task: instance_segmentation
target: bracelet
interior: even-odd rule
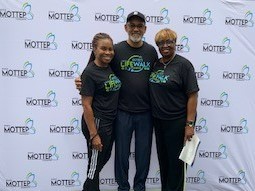
[[[98,134],[97,132],[91,139],[90,137],[90,141],[92,141]]]
[[[186,126],[193,127],[195,126],[195,122],[193,121],[187,121],[186,124]]]

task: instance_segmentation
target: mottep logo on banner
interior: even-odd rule
[[[179,43],[176,44],[176,49],[177,53],[186,53],[190,52],[189,42],[189,38],[186,36],[182,36],[179,42]]]
[[[115,178],[111,177],[106,177],[108,178],[100,178],[99,183],[100,185],[111,186],[115,186],[113,187],[117,186],[117,183]]]
[[[58,103],[58,101],[56,99],[56,93],[53,91],[51,90],[47,93],[46,98],[39,98],[27,97],[26,100],[26,105],[29,106],[33,106],[50,107],[57,107]]]
[[[205,64],[204,64],[200,67],[200,71],[199,72],[195,72],[197,80],[209,80],[210,79],[209,66]]]
[[[71,103],[72,106],[81,106],[82,105],[81,98],[72,98]]]
[[[135,160],[135,152],[134,151],[130,151],[129,160]]]
[[[237,175],[231,177],[225,176],[221,176],[218,178],[218,182],[221,184],[230,184],[239,185],[239,184],[243,185],[247,183],[246,175],[245,171],[241,170],[239,170],[237,174]]]
[[[27,154],[28,160],[34,160],[49,161],[54,161],[58,160],[59,156],[57,153],[57,147],[56,147],[53,145],[52,145],[48,148],[48,152],[40,152],[42,153],[34,152],[28,152],[28,156]]]
[[[205,172],[203,170],[199,170],[196,175],[197,176],[187,176],[186,179],[186,183],[193,184],[204,184],[206,183]]]
[[[252,27],[254,26],[253,13],[251,11],[247,11],[245,15],[243,16],[245,17],[240,18],[226,17],[225,20],[225,25],[229,25],[241,27]]]
[[[160,170],[157,170],[154,177],[152,177],[148,176],[146,180],[146,184],[149,185],[160,185],[161,184],[160,177]]]
[[[130,146],[131,144],[130,149],[129,160],[131,161],[135,161],[135,138],[133,133],[132,137],[131,142]]]
[[[202,14],[201,16],[185,15],[183,17],[183,23],[185,24],[189,24],[206,25],[211,25],[213,22],[212,17],[211,19],[212,14],[210,10],[209,9],[205,9]]]
[[[29,118],[25,120],[25,124],[23,125],[13,125],[7,124],[9,125],[4,125],[4,133],[11,134],[28,135],[32,135],[36,133],[36,130],[34,126],[34,121],[30,118]]]
[[[227,151],[227,146],[222,144],[221,144],[218,149],[218,151],[212,151],[200,150],[198,151],[199,155],[198,154],[199,158],[214,159],[227,159],[228,156]]]
[[[26,177],[26,178],[22,180],[6,179],[6,188],[33,188],[37,187],[37,182],[35,177],[36,177],[34,173],[30,172],[29,172]]]
[[[82,152],[72,152],[72,158],[73,160],[77,160],[78,158],[78,160],[82,159],[83,161],[83,159],[88,160],[88,153]]]
[[[205,118],[201,118],[196,122],[195,129],[196,133],[208,133],[207,120]]]
[[[72,62],[69,67],[70,68],[65,70],[63,69],[49,69],[49,77],[63,78],[66,79],[73,79],[77,77],[81,74],[79,70],[79,64],[75,63],[77,62]]]
[[[12,18],[18,20],[32,20],[34,16],[31,10],[32,8],[31,4],[27,3],[24,3],[21,8],[20,10],[13,10],[1,9],[0,7],[0,20],[1,18],[5,18],[7,19]]]
[[[70,125],[50,125],[50,126],[49,130],[51,134],[60,134],[71,135],[78,134],[82,131],[81,130],[79,126],[79,120],[75,118],[73,118],[72,120],[71,118]]]
[[[221,125],[220,132],[225,133],[240,134],[246,134],[248,133],[247,120],[244,118],[242,118],[239,123],[238,125],[227,125],[225,124]]]
[[[26,49],[31,49],[48,50],[56,50],[58,46],[56,42],[55,41],[55,35],[53,33],[49,33],[48,35],[47,33],[46,40],[37,40],[25,39],[24,44]]]
[[[51,178],[51,186],[64,187],[76,187],[81,185],[80,177],[79,173],[74,171],[71,175],[70,178],[58,179],[60,178]]]
[[[72,5],[69,9],[69,10],[70,11],[66,12],[49,11],[48,15],[48,19],[51,20],[60,20],[66,22],[79,22],[81,20],[81,16],[79,14],[79,7],[75,6],[77,5]]]
[[[170,23],[170,19],[168,15],[169,13],[168,9],[164,8],[162,8],[159,13],[159,15],[146,15],[145,18],[147,23],[159,24],[168,24]]]
[[[33,78],[35,74],[33,70],[32,69],[33,66],[31,62],[27,61],[26,61],[23,66],[23,69],[13,68],[12,69],[8,68],[2,68],[2,76],[5,77],[15,77],[24,79],[29,78]]]
[[[87,42],[75,41],[75,40],[71,42],[71,49],[74,50],[83,50],[92,51],[92,44],[91,42]]]
[[[238,81],[247,81],[251,79],[251,74],[249,73],[250,71],[249,67],[246,65],[244,66],[243,67],[240,72],[233,72],[227,71],[223,71],[223,79],[230,79]]]
[[[220,98],[219,99],[215,99],[201,98],[201,100],[200,105],[203,106],[211,106],[219,108],[228,107],[229,107],[230,103],[228,100],[228,94],[225,92],[223,92],[220,96]]]
[[[116,8],[115,13],[95,13],[95,21],[103,22],[118,23],[125,23],[126,21],[126,17],[124,16],[125,10],[123,7],[120,6]]]
[[[232,47],[231,49],[230,44],[231,40],[227,37],[225,37],[222,41],[222,43],[217,45],[208,43],[203,43],[203,52],[217,53],[220,54],[230,54],[232,51]]]

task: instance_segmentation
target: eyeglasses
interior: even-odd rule
[[[131,23],[128,23],[128,26],[132,29],[139,28],[137,29],[142,29],[145,25],[144,24],[140,24],[136,25]]]
[[[174,40],[169,40],[171,39],[164,41],[160,41],[156,43],[159,48],[162,48],[165,44],[167,46],[171,46],[175,45],[176,41]]]

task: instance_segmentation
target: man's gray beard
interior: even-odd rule
[[[142,39],[142,37],[134,37],[130,35],[129,37],[132,42],[137,43],[141,41]]]

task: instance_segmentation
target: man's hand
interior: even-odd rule
[[[79,77],[75,78],[75,85],[77,90],[80,90],[82,85],[81,79],[82,78]]]

